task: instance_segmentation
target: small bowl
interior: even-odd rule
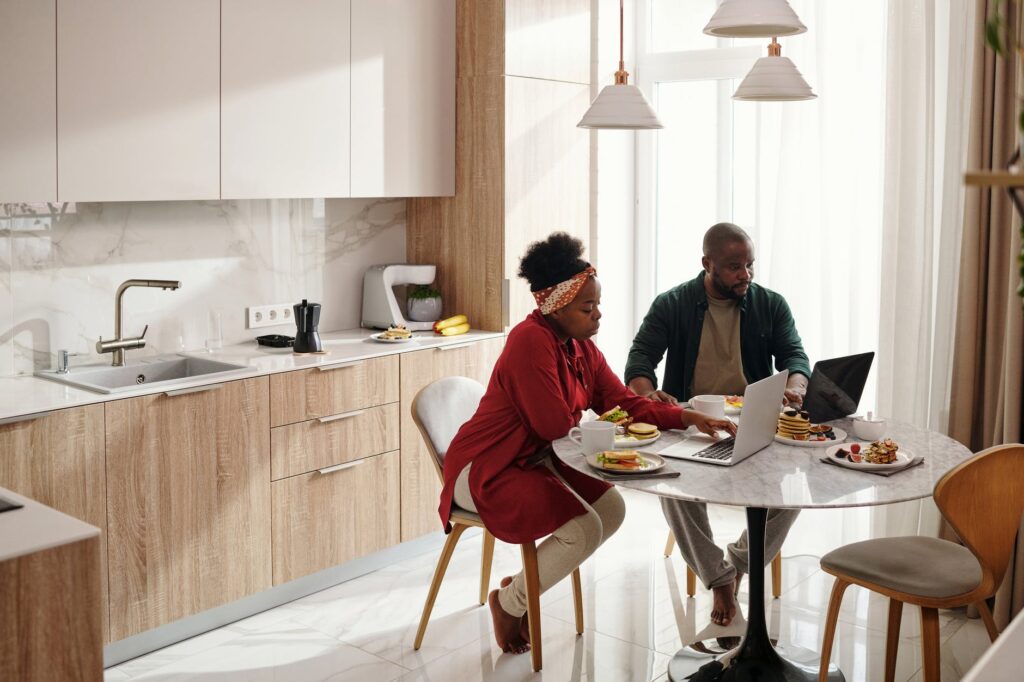
[[[854,433],[859,439],[867,441],[873,441],[882,439],[886,433],[887,423],[885,419],[881,419],[867,420],[863,418],[855,418],[853,421],[853,429]]]

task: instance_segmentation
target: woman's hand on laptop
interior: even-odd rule
[[[736,433],[736,424],[727,419],[721,419],[710,416],[703,413],[690,410],[685,410],[681,412],[682,422],[685,427],[693,426],[703,433],[717,439],[720,432],[726,432],[733,437]]]

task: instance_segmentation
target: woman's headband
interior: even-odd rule
[[[594,267],[589,267],[569,279],[536,292],[532,292],[541,313],[547,315],[563,308],[574,300],[589,278],[596,277],[596,271]]]

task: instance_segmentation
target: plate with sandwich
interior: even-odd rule
[[[587,455],[586,460],[589,465],[595,469],[623,474],[646,473],[657,471],[665,466],[665,460],[656,454],[641,453],[635,450],[621,450],[619,451],[605,451]]]
[[[633,422],[625,427],[625,433],[615,435],[615,448],[623,448],[637,447],[656,441],[660,438],[661,434],[660,430],[654,425],[638,422]]]
[[[371,339],[383,343],[405,343],[411,341],[413,337],[411,331],[400,325],[389,327],[387,330],[370,336]]]

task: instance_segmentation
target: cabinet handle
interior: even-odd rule
[[[446,351],[458,349],[467,347],[475,344],[478,341],[474,340],[473,341],[469,341],[455,344],[436,346],[435,349],[442,351]]]
[[[212,385],[207,385],[189,388],[166,391],[162,394],[167,397],[172,397],[209,391],[217,390],[223,387],[223,384],[210,384]]]
[[[324,372],[355,367],[362,365],[364,363],[363,359],[358,361],[340,363],[329,365],[319,365],[315,368],[320,372]]]
[[[316,470],[319,474],[324,475],[351,468],[361,465],[366,461],[364,458],[350,462],[336,465]]]
[[[325,417],[321,417],[317,418],[317,421],[322,424],[354,417],[364,414],[368,410],[362,409]]]
[[[50,415],[54,413],[53,411],[45,411],[24,415],[14,416],[0,419],[0,425],[4,425],[28,421],[30,421]]]

